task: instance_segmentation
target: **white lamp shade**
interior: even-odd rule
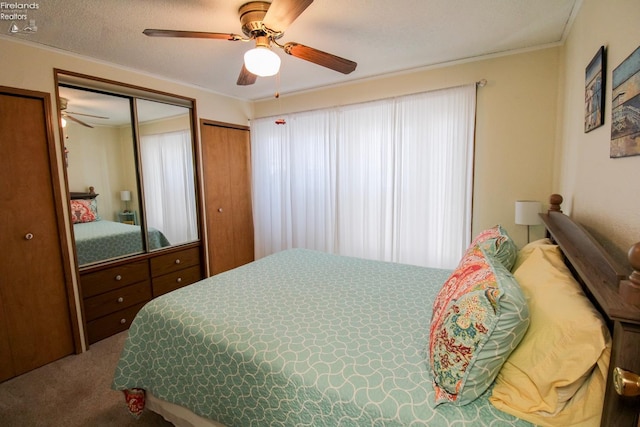
[[[258,46],[255,48],[247,51],[244,56],[244,64],[248,71],[255,75],[263,77],[276,75],[279,70],[281,59],[277,54],[267,47],[263,46]]]
[[[536,225],[541,224],[541,220],[539,216],[541,209],[541,202],[535,201],[525,200],[515,201],[515,223],[519,225]]]
[[[120,195],[121,201],[130,201],[131,199],[131,192],[127,190],[124,190],[120,192]]]

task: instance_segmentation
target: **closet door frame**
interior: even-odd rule
[[[56,216],[56,223],[60,247],[60,251],[63,263],[62,268],[70,318],[74,350],[77,355],[83,351],[78,312],[78,307],[76,303],[71,258],[69,251],[70,243],[67,231],[68,208],[63,193],[62,183],[66,181],[66,171],[61,167],[64,157],[63,144],[56,144],[53,122],[53,118],[58,116],[52,112],[52,98],[50,93],[10,87],[0,86],[0,93],[16,96],[28,97],[41,100],[43,104],[45,113],[45,128],[49,161],[50,166],[49,171],[52,184],[51,192],[53,196],[54,204],[53,208]]]

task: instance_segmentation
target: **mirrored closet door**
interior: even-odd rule
[[[78,265],[83,266],[141,253],[145,250],[143,231],[140,225],[140,208],[137,178],[137,167],[132,110],[132,102],[130,98],[60,84],[58,90],[62,105],[61,118],[63,128],[67,179],[71,197],[70,204]]]
[[[173,245],[191,242],[198,240],[194,162],[190,124],[190,112],[189,108],[141,99],[136,99],[136,109],[138,120],[140,155],[147,229],[151,250],[160,249],[165,239]]]
[[[195,165],[191,107],[108,91],[103,88],[90,87],[92,82],[81,79],[70,79],[60,76],[58,88],[65,145],[65,158],[78,263],[80,267],[197,241],[199,237]]]
[[[92,343],[127,328],[137,311],[150,299],[199,280],[203,275],[198,169],[196,158],[194,123],[195,100],[61,70],[56,70],[59,112],[64,143],[66,171],[72,232],[82,293],[88,341]]]

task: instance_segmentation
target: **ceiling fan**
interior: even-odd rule
[[[74,112],[67,111],[68,103],[68,99],[60,96],[60,107],[61,115],[63,120],[67,119],[89,128],[93,128],[93,126],[73,116],[76,115],[94,118],[103,119],[108,119],[108,117],[86,114]],[[63,121],[63,128],[67,123]]]
[[[294,42],[281,44],[277,41],[283,36],[286,29],[314,0],[274,0],[270,3],[263,1],[252,1],[241,6],[238,11],[242,30],[244,36],[231,33],[223,33],[171,30],[146,29],[142,32],[147,36],[160,37],[206,38],[234,41],[255,41],[255,48],[245,53],[245,60],[237,81],[237,85],[249,85],[254,84],[258,76],[268,76],[276,74],[279,70],[280,58],[271,49],[272,43],[282,49],[287,54],[345,74],[351,73],[358,66],[355,62]]]

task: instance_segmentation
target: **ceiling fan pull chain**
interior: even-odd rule
[[[275,98],[277,99],[278,107],[278,108],[281,114],[282,108],[281,109],[280,91],[279,93],[280,87],[280,72],[278,72],[276,76],[276,87]],[[285,119],[281,117],[275,120],[275,124],[279,125],[283,125],[287,123],[286,122]]]

